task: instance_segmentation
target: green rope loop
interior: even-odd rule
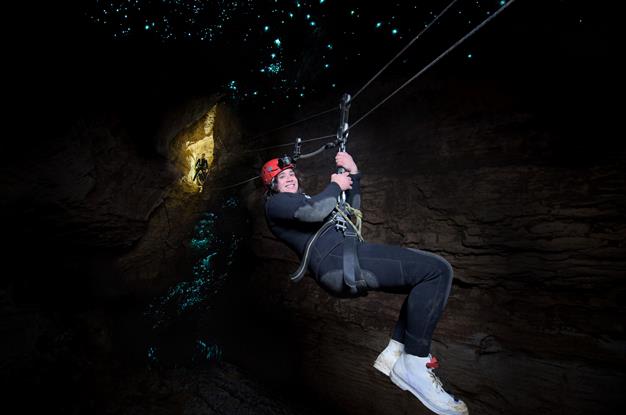
[[[363,215],[361,210],[352,207],[346,202],[344,205],[345,209],[348,213],[356,218],[356,224],[354,224],[346,214],[340,209],[339,204],[337,204],[336,209],[339,214],[351,225],[356,232],[358,236],[360,241],[365,241],[361,234],[362,220]]]

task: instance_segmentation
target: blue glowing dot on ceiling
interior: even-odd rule
[[[305,18],[308,20],[308,18],[309,20],[311,16],[309,15],[311,14],[306,14]]]
[[[274,53],[273,54],[272,52],[271,57],[273,60],[276,56],[276,54]]]
[[[467,56],[467,58],[471,59],[472,58],[472,54],[470,52]]]
[[[272,63],[274,64],[270,64],[267,68],[268,72],[274,73],[278,73],[281,69],[281,64],[279,63]]]
[[[264,31],[267,32],[269,31],[269,26],[264,26]]]
[[[325,1],[326,0],[320,0],[320,4],[323,4]]]
[[[330,44],[327,44],[327,48],[331,50],[333,49],[333,48],[332,44],[328,43]]]
[[[145,30],[149,30],[150,27],[147,23],[145,26]]]
[[[282,46],[281,45],[281,42],[279,38],[278,38],[274,40],[274,44],[278,47]]]
[[[392,35],[396,35],[398,32],[398,30],[396,29],[392,29],[392,32],[391,30]]]
[[[310,26],[316,26],[316,23],[313,21],[311,21],[310,24]]]
[[[325,68],[329,68],[329,64],[325,64],[324,66]]]
[[[379,28],[383,25],[382,24],[381,22],[377,22],[375,27],[378,28]]]
[[[507,2],[505,0],[501,0],[500,3],[500,5],[503,5]]]

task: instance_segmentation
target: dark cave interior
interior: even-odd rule
[[[233,414],[385,413],[431,413],[370,367],[384,345],[403,298],[377,293],[356,300],[332,299],[311,280],[294,286],[286,276],[299,265],[294,255],[267,230],[262,207],[262,186],[258,180],[225,189],[229,185],[256,176],[263,162],[291,148],[246,151],[335,133],[338,113],[260,136],[265,131],[337,105],[342,92],[355,92],[411,38],[391,45],[368,32],[351,39],[341,37],[342,11],[357,3],[327,2],[332,11],[315,39],[294,30],[290,35],[302,45],[288,57],[302,63],[286,69],[285,76],[310,87],[300,108],[254,70],[259,43],[245,48],[232,39],[256,18],[246,15],[225,30],[222,41],[211,44],[194,39],[166,43],[147,34],[113,41],[110,32],[84,18],[95,3],[24,5],[6,15],[14,17],[7,60],[11,131],[4,143],[2,167],[5,271],[0,285],[1,375],[7,408],[63,413],[141,414],[200,413]],[[369,240],[430,250],[448,258],[456,273],[451,299],[435,334],[434,349],[444,363],[440,375],[466,401],[473,414],[613,413],[623,392],[625,376],[626,148],[618,128],[619,83],[609,12],[579,1],[518,1],[468,41],[395,96],[351,132],[349,150],[363,171],[364,229]],[[351,120],[359,117],[468,31],[441,29],[417,43],[403,64],[391,66],[351,107]],[[209,181],[201,193],[182,185],[185,143],[197,142],[210,109],[216,108],[211,134],[215,144]],[[361,48],[348,64],[337,63],[331,90],[323,71],[306,66],[320,57],[312,43],[326,36],[335,39],[337,54]],[[331,150],[317,158],[301,162],[306,189],[321,189],[333,168]],[[263,99],[237,99],[225,85],[232,79],[270,91]],[[374,21],[383,6],[360,6],[363,17]],[[270,13],[274,2],[260,2],[256,10]],[[447,2],[431,0],[425,4],[441,11]]]

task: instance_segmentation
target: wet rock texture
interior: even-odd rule
[[[111,391],[115,401],[106,410],[106,415],[123,414],[161,414],[182,413],[186,414],[233,415],[255,414],[264,415],[307,415],[315,413],[309,409],[289,403],[276,397],[276,392],[268,390],[242,373],[234,366],[222,362],[220,365],[209,370],[197,371],[186,369],[176,369],[159,373],[149,373],[128,379],[123,388]]]
[[[25,158],[36,157],[37,162],[28,164],[19,157],[2,167],[3,189],[2,209],[7,221],[9,278],[0,290],[2,345],[2,381],[14,385],[9,394],[23,401],[37,393],[53,412],[154,413],[308,413],[310,406],[323,413],[384,414],[429,412],[410,395],[400,391],[370,365],[386,344],[404,296],[374,293],[356,300],[332,299],[309,278],[297,285],[289,284],[287,274],[297,268],[297,258],[268,232],[263,216],[261,184],[252,181],[236,189],[242,200],[252,221],[251,255],[239,260],[252,271],[232,275],[210,311],[198,310],[172,331],[180,343],[197,332],[216,335],[228,363],[209,372],[182,367],[147,372],[126,366],[145,360],[144,334],[136,328],[146,300],[166,292],[191,267],[190,240],[195,224],[218,192],[190,193],[180,184],[182,162],[177,151],[197,128],[197,121],[219,98],[213,97],[186,103],[130,124],[115,115],[85,117],[52,140],[41,140]],[[439,373],[445,384],[468,403],[472,414],[611,413],[623,389],[626,370],[624,323],[626,252],[626,149],[584,118],[599,119],[589,106],[549,114],[534,102],[512,99],[520,94],[494,82],[429,80],[387,103],[351,131],[349,148],[363,172],[364,236],[369,241],[419,248],[443,255],[454,267],[456,278],[449,304],[435,333],[433,351],[443,363]],[[241,124],[227,107],[219,107],[214,128],[216,151],[212,185],[219,188],[256,175],[262,162],[283,152],[242,153]],[[333,152],[299,163],[305,188],[311,194],[325,185],[333,168]],[[336,130],[335,121],[321,121],[285,130],[261,146],[322,136]],[[351,110],[355,119],[393,87],[382,84],[354,103]],[[89,397],[76,401],[70,390]],[[309,143],[303,152],[317,148]]]
[[[191,244],[196,224],[225,196],[205,189],[202,193],[180,181],[187,173],[179,159],[188,141],[204,137],[192,135],[219,97],[192,99],[147,118],[156,124],[135,126],[132,113],[98,112],[72,123],[51,140],[36,141],[26,165],[19,153],[2,167],[3,192],[2,211],[6,221],[5,238],[12,243],[7,247],[4,277],[0,286],[0,382],[6,394],[5,405],[28,412],[121,414],[160,413],[214,414],[287,414],[308,413],[304,407],[285,403],[275,390],[268,389],[236,367],[209,357],[197,359],[197,339],[215,339],[217,328],[209,322],[215,312],[208,297],[223,287],[221,275],[209,294],[207,284],[197,287],[207,298],[193,298],[186,313],[169,304],[168,315],[146,315],[146,310],[180,281],[189,281],[196,255]],[[227,105],[218,105],[213,132],[217,148],[207,187],[222,187],[242,177],[232,174],[233,153],[241,145],[240,123]],[[151,319],[162,319],[160,332],[150,329]],[[158,348],[152,361],[146,351],[158,341]],[[138,130],[152,131],[148,141],[136,135]],[[233,230],[235,226],[221,225],[215,228]],[[245,226],[245,213],[236,224]]]
[[[579,147],[587,132],[555,130],[540,114],[526,111],[523,104],[508,101],[492,84],[481,87],[492,92],[490,96],[480,95],[481,86],[446,85],[416,92],[414,96],[428,96],[427,92],[456,95],[439,108],[428,107],[441,101],[418,100],[390,105],[367,126],[351,131],[349,149],[363,173],[362,185],[365,238],[371,242],[395,244],[434,252],[448,259],[455,269],[455,282],[447,309],[435,332],[433,352],[443,362],[439,374],[447,386],[467,402],[471,413],[486,414],[571,413],[609,413],[619,402],[625,379],[624,306],[626,259],[626,172],[624,168],[624,147],[612,145],[611,153]],[[356,300],[332,299],[309,278],[299,285],[289,284],[287,275],[297,267],[297,258],[268,232],[260,207],[262,200],[254,194],[249,200],[250,210],[257,215],[254,248],[260,262],[253,284],[256,301],[287,316],[285,324],[294,330],[293,345],[299,351],[300,371],[310,388],[348,413],[429,413],[414,399],[398,390],[370,365],[385,346],[404,296],[378,293]],[[309,194],[326,184],[333,166],[333,154],[326,154],[317,160],[300,162]],[[322,136],[324,131],[311,131],[311,136]]]

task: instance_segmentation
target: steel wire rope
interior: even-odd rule
[[[493,14],[482,22],[451,46],[445,51],[409,79],[389,95],[377,104],[362,116],[349,127],[348,130],[352,129],[370,114],[382,105],[397,93],[418,77],[463,42],[495,17],[516,0],[509,0]]]
[[[446,13],[458,0],[452,0],[435,18],[406,45],[368,81],[354,94],[351,100],[352,101],[362,92],[389,66],[430,28],[436,23],[438,19]],[[336,110],[334,107],[298,121],[281,126],[267,131],[251,138],[252,141],[256,138],[281,129],[309,120]],[[273,148],[291,145],[293,144],[291,143],[286,144],[255,149],[245,150],[246,152],[253,151],[260,151]],[[306,140],[309,141],[313,141],[316,139]]]
[[[385,98],[368,111],[349,127],[348,131],[357,125],[374,111],[414,80],[423,74],[427,70],[475,33],[509,6],[515,2],[515,0],[509,0],[500,7],[497,11],[474,28],[427,65],[409,79]],[[362,92],[366,86],[370,83],[394,60],[425,31],[423,31],[413,40],[381,70],[363,87],[359,90],[355,96]],[[256,149],[248,150],[244,150],[244,152],[260,151],[275,148],[294,145],[292,142],[283,144]],[[302,143],[320,140],[336,136],[334,134],[301,141]],[[236,186],[253,180],[261,176],[259,175],[247,180],[225,187],[217,189],[223,189]],[[439,14],[435,20],[431,24],[435,22],[456,0],[454,0],[443,12]],[[330,112],[330,109],[323,112],[325,113]]]
[[[312,115],[296,121],[277,127],[266,131],[250,138],[251,141],[259,137],[261,137],[270,133],[276,131],[295,125],[326,114],[336,110],[336,108],[334,107],[321,112]]]
[[[359,94],[368,87],[371,82],[372,82],[389,66],[403,53],[419,38],[432,26],[436,23],[438,19],[446,13],[458,0],[452,0],[452,2],[445,7],[443,11],[438,14],[431,23],[430,23],[421,31],[399,52],[386,64],[368,81],[351,97],[353,102]]]

